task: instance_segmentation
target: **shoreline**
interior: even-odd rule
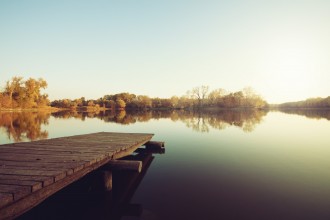
[[[61,111],[61,109],[53,107],[43,107],[41,108],[0,108],[0,112],[37,112],[41,111],[56,112]]]

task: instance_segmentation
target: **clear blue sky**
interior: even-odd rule
[[[304,99],[309,97],[330,96],[330,1],[312,0],[231,0],[225,1],[161,0],[103,0],[78,1],[68,0],[45,1],[25,0],[0,0],[0,72],[1,86],[14,76],[44,78],[49,85],[46,91],[52,99],[85,97],[90,98],[99,98],[106,94],[125,92],[148,95],[152,97],[170,97],[174,95],[184,95],[186,91],[196,86],[209,85],[211,89],[223,88],[230,91],[239,90],[250,85],[269,102],[274,103]]]

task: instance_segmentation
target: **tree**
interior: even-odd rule
[[[0,91],[0,109],[3,108],[10,108],[12,107],[11,104],[10,98],[8,94],[4,93],[1,93]]]
[[[152,100],[147,96],[143,95],[139,95],[138,97],[137,95],[137,99],[139,104],[139,108],[151,108],[152,106]]]
[[[254,90],[252,87],[247,87],[243,89],[242,92],[244,96],[244,101],[243,106],[246,107],[256,107],[258,108],[266,106],[267,104]]]
[[[5,92],[6,93],[8,94],[10,99],[10,103],[11,107],[14,107],[16,106],[13,106],[13,102],[14,96],[17,97],[21,94],[23,93],[22,90],[22,81],[23,77],[13,77],[11,81],[7,81],[6,83]]]
[[[27,108],[41,106],[49,104],[48,95],[46,94],[41,94],[41,89],[45,89],[47,86],[47,82],[41,78],[37,80],[30,78],[24,82],[22,77],[14,77],[9,81],[7,81],[3,95],[8,96],[10,105],[11,108],[18,107],[23,107]]]
[[[25,90],[24,88],[25,93],[24,102],[27,106],[28,107],[35,107],[43,103],[45,103],[45,96],[41,95],[41,89],[45,89],[47,86],[47,82],[41,78],[37,79],[39,80],[32,79],[34,78],[30,78],[24,83],[25,85]]]
[[[203,102],[206,97],[209,90],[209,86],[204,86],[204,85],[202,86],[193,88],[190,93],[193,98],[197,99],[198,103],[198,107],[200,108],[202,106]]]
[[[208,98],[209,104],[213,106],[219,104],[220,102],[221,97],[225,95],[226,91],[223,89],[219,88],[219,89],[214,90],[209,93]]]

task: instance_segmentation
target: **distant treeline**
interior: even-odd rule
[[[111,95],[105,95],[98,99],[94,99],[87,100],[83,97],[76,99],[66,99],[56,100],[49,102],[47,94],[41,94],[41,89],[47,88],[47,82],[41,78],[36,80],[32,78],[24,81],[22,77],[13,77],[11,80],[6,82],[6,86],[0,93],[0,108],[37,108],[49,106],[59,108],[77,110],[96,111],[102,109],[117,109],[121,110],[126,109],[184,109],[221,108],[263,108],[268,106],[267,102],[254,92],[252,88],[245,88],[241,91],[233,92],[228,92],[223,89],[217,89],[209,92],[209,86],[204,86],[196,87],[189,91],[184,95],[180,97],[176,96],[169,98],[154,98],[144,95],[138,95],[127,93],[122,93]]]
[[[94,100],[86,100],[84,97],[72,100],[68,99],[55,100],[50,103],[52,107],[72,109],[80,109],[84,110],[95,109],[166,109],[196,109],[212,107],[229,108],[263,108],[267,106],[267,103],[250,88],[246,88],[241,91],[232,93],[227,93],[224,89],[219,89],[208,92],[208,87],[204,86],[197,87],[190,91],[188,91],[186,95],[180,97],[174,96],[170,98],[151,98],[145,95],[138,95],[127,93],[122,93],[111,95],[106,95],[101,98]]]
[[[330,96],[326,97],[328,98],[311,98],[303,101],[293,102],[289,102],[278,105],[279,108],[330,108]]]

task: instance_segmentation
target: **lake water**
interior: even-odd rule
[[[271,112],[257,111],[223,111],[206,113],[175,111],[171,112],[151,112],[130,114],[123,112],[116,114],[110,112],[88,113],[67,112],[63,113],[0,113],[0,144],[22,141],[26,141],[67,136],[104,131],[115,132],[155,133],[153,140],[165,142],[166,154],[157,154],[131,200],[131,203],[140,204],[143,209],[140,217],[121,216],[113,219],[191,219],[308,219],[330,219],[330,112],[302,111]]]

